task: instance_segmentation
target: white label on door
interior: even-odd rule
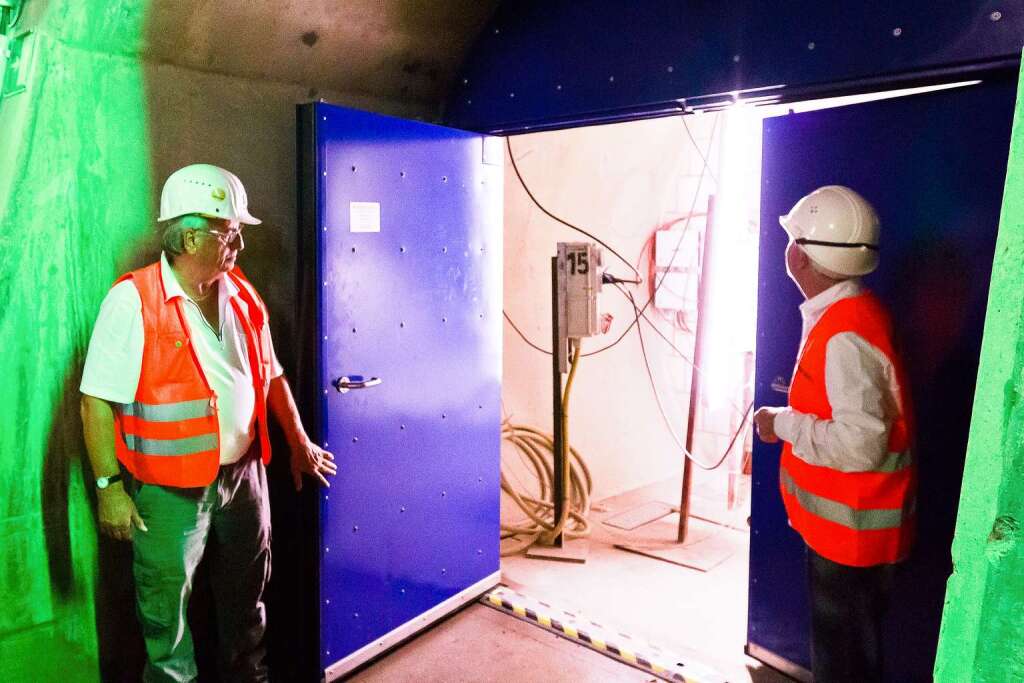
[[[350,231],[354,233],[380,232],[380,203],[376,202],[350,202]]]

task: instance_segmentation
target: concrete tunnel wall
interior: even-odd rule
[[[1024,678],[1024,620],[1020,619],[1024,596],[1024,545],[1021,540],[1024,506],[1024,378],[1024,168],[1024,80],[1018,90],[1001,216],[996,246],[960,503],[952,551],[954,567],[948,582],[934,679],[943,683],[1016,681]]]

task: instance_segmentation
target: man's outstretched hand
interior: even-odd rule
[[[296,491],[302,491],[302,475],[307,474],[318,479],[321,484],[326,487],[331,486],[325,477],[337,474],[337,468],[333,454],[321,448],[311,441],[307,440],[305,442],[292,448],[290,467]]]

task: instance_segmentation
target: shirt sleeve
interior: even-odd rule
[[[825,380],[827,395],[832,408],[832,420],[824,420],[788,408],[776,415],[775,430],[777,435],[792,444],[794,455],[811,464],[824,466],[846,472],[874,471],[880,469],[888,456],[888,438],[893,419],[897,412],[895,397],[899,395],[892,364],[885,355],[857,334],[846,331],[831,338],[826,349]]]
[[[86,358],[80,389],[81,393],[117,403],[129,403],[134,401],[141,372],[144,341],[144,333],[141,310],[141,299],[133,282],[127,279],[113,287],[103,301],[92,334]]]
[[[270,379],[275,379],[283,375],[284,370],[277,356],[269,326],[267,323],[264,323],[263,332],[264,337],[267,341],[269,349],[270,361]]]

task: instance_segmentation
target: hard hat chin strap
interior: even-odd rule
[[[806,245],[823,246],[845,248],[863,248],[875,251],[879,250],[878,245],[866,243],[847,243],[813,240],[805,238],[797,238],[794,243],[802,246]]]

